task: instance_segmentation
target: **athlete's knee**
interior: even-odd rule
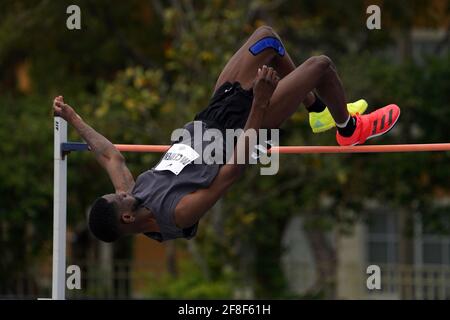
[[[307,62],[307,63],[312,65],[315,68],[320,71],[326,71],[330,69],[333,65],[333,63],[331,59],[328,56],[324,55],[320,55],[318,56],[314,56],[308,59]]]
[[[274,49],[268,51],[274,58],[277,53],[280,56],[284,56],[285,52],[285,49],[282,43],[280,37],[276,33],[271,27],[265,25],[258,28],[253,34],[250,39],[251,45],[249,49],[251,53],[255,56],[259,54],[267,49]]]

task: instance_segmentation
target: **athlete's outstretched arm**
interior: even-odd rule
[[[129,192],[134,185],[134,180],[132,175],[126,165],[125,160],[121,153],[115,147],[111,142],[88,125],[83,120],[69,105],[64,103],[62,95],[55,98],[53,106],[55,116],[60,116],[73,126],[80,135],[86,142],[100,164],[107,172],[115,188],[116,192]]]
[[[273,93],[279,81],[277,73],[271,68],[263,66],[258,72],[253,88],[254,90],[254,97],[251,111],[247,120],[244,131],[238,139],[233,156],[228,163],[222,166],[217,176],[208,188],[198,190],[183,197],[175,209],[175,221],[178,226],[182,228],[190,227],[198,221],[226,192],[241,174],[245,165],[237,162],[237,154],[249,155],[249,150],[253,150],[253,146],[246,142],[245,131],[252,129],[257,130],[261,128],[263,123],[265,112],[268,106]]]

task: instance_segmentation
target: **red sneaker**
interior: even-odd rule
[[[367,140],[371,138],[383,135],[393,128],[397,121],[400,115],[400,109],[396,104],[391,104],[366,115],[361,115],[357,114],[354,116],[356,119],[356,128],[352,136],[348,137],[343,137],[337,131],[336,136],[338,144],[342,146],[352,146],[362,144]]]

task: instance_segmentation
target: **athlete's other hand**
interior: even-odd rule
[[[253,85],[253,90],[255,102],[260,106],[264,108],[268,106],[273,93],[277,86],[280,79],[277,74],[277,72],[271,67],[267,67],[265,64],[263,67],[258,69],[257,75]]]
[[[67,104],[64,103],[64,100],[62,96],[59,96],[54,99],[53,106],[54,116],[59,116],[69,122],[77,118],[80,118],[74,110],[74,109]]]

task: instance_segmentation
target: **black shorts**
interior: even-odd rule
[[[243,89],[239,82],[226,82],[217,89],[210,101],[207,108],[198,113],[195,117],[195,120],[203,121],[210,127],[216,128],[224,131],[224,129],[243,129],[245,125],[251,109],[253,98],[253,93],[252,89],[248,90]]]

